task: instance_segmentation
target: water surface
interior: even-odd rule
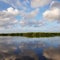
[[[27,37],[17,37],[16,35],[15,37],[11,37],[11,36],[9,36],[7,37],[7,36],[4,36],[4,37],[3,36],[0,36],[0,60],[48,60],[51,59],[51,60],[54,60],[55,59],[55,60],[60,60],[59,56],[60,57],[60,37],[49,37],[49,38],[27,38]],[[55,55],[59,57],[53,58],[50,57],[53,54],[55,56]],[[54,53],[51,53],[52,51],[54,51]],[[47,52],[48,51],[48,52]],[[49,53],[49,54],[48,53]],[[51,54],[50,53],[51,53]]]

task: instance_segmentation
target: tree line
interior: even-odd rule
[[[0,36],[17,36],[30,37],[49,37],[60,36],[60,33],[51,33],[39,32],[29,32],[27,33],[8,33],[0,34]]]

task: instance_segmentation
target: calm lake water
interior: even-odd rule
[[[4,36],[0,36],[0,60],[60,60],[60,37],[56,37],[42,38],[30,38],[24,37],[20,37],[14,36],[16,37]]]

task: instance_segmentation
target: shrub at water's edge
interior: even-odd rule
[[[29,37],[49,37],[60,36],[60,33],[51,33],[39,32],[29,32],[27,33],[8,33],[0,34],[0,36],[16,36]]]

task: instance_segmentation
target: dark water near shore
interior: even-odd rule
[[[9,36],[7,37],[7,36],[5,36],[3,37],[3,36],[0,36],[0,60],[54,60],[55,59],[55,60],[60,60],[59,56],[60,57],[60,37],[49,37],[49,38],[27,38],[27,37],[17,37],[16,35],[15,37],[11,37]],[[54,57],[51,58],[51,55],[53,55]],[[56,56],[56,58],[54,58]],[[52,52],[52,51],[54,51]],[[48,52],[47,51],[48,51]],[[52,53],[51,52],[52,52]],[[54,52],[54,53],[53,53]],[[58,57],[57,57],[58,56]]]

